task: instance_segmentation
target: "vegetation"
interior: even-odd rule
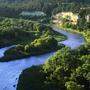
[[[40,66],[38,66],[34,67],[34,66],[26,70],[24,70],[20,76],[20,79],[18,85],[17,90],[29,90],[27,89],[31,88],[31,90],[35,90],[36,88],[40,90],[44,89],[45,90],[52,90],[50,89],[57,90],[89,90],[90,88],[90,54],[89,56],[90,52],[90,45],[85,45],[75,50],[70,50],[72,49],[66,48],[67,47],[60,49],[62,50],[56,51],[58,52],[47,61],[46,62],[44,65]],[[41,83],[38,83],[39,82]]]
[[[84,30],[88,28],[90,28],[90,26],[88,26],[88,23],[90,23],[90,22],[88,22],[87,23],[86,17],[87,13],[85,9],[84,11],[83,8],[79,13],[79,18],[77,24],[77,28],[80,30]]]
[[[90,2],[89,0],[67,0],[68,1],[64,0],[13,0],[15,1],[11,0],[0,0],[0,16],[7,17],[13,17],[17,18],[21,16],[19,15],[24,11],[30,11],[28,12],[33,11],[41,11],[45,13],[46,13],[46,14],[49,19],[49,16],[52,16],[52,13],[55,14],[58,12],[63,11],[61,10],[65,11],[69,11],[69,10],[77,12],[80,8],[81,7],[88,7],[88,5]],[[77,8],[74,8],[75,7]]]
[[[4,54],[4,55],[0,60],[0,61],[4,61],[4,62],[12,60],[14,60],[27,57],[34,55],[38,55],[46,53],[53,51],[54,51],[63,47],[65,46],[63,45],[62,44],[58,46],[58,44],[57,40],[56,40],[51,36],[45,36],[38,39],[35,39],[34,41],[29,44],[23,45],[18,45],[7,50]]]
[[[36,55],[40,55],[46,53],[47,53],[58,50],[54,56],[53,56],[45,62],[45,64],[37,66],[32,66],[32,67],[25,70],[21,73],[17,87],[17,90],[30,90],[28,89],[35,90],[90,90],[90,21],[87,21],[87,15],[90,14],[90,0],[0,0],[0,48],[7,46],[14,45],[16,46],[9,49],[5,52],[3,57],[0,58],[0,61],[3,62],[14,60],[19,60],[23,58],[27,58],[30,56]],[[78,18],[77,22],[74,23],[76,24],[72,24],[72,21],[70,16],[66,16],[65,18],[59,17],[61,20],[60,25],[62,22],[62,28],[71,29],[75,31],[77,31],[84,35],[85,38],[87,42],[79,48],[72,50],[70,48],[66,47],[63,45],[58,45],[58,42],[66,39],[66,37],[65,36],[54,31],[51,27],[47,26],[46,25],[46,24],[50,24],[52,17],[58,13],[62,13],[60,12],[72,12],[76,15],[77,13]],[[38,12],[38,15],[34,14]]]
[[[63,26],[65,26],[65,28],[78,29],[78,31],[84,35],[86,40],[87,40],[86,44],[85,44],[78,48],[74,50],[72,50],[69,48],[65,47],[56,52],[56,54],[46,61],[46,63],[40,66],[34,66],[23,71],[21,75],[20,76],[19,81],[17,86],[17,90],[29,90],[27,89],[31,88],[31,90],[37,90],[35,89],[42,90],[89,90],[90,88],[90,36],[90,27],[89,22],[86,21],[86,16],[87,14],[85,9],[80,9],[79,13],[79,17],[78,21],[76,25],[72,25],[66,18],[64,21]],[[40,83],[37,83],[38,82]]]
[[[5,52],[5,56],[0,59],[0,61],[8,61],[17,59],[22,58],[23,58],[33,55],[38,55],[49,52],[56,50],[59,48],[57,44],[58,41],[62,41],[62,40],[66,39],[66,36],[65,36],[54,31],[51,27],[43,25],[44,24],[37,23],[29,20],[9,18],[0,18],[0,48],[7,46],[14,45],[16,45],[16,47],[13,47],[11,48]],[[63,47],[63,45],[60,46]]]
[[[60,41],[66,39],[66,37],[61,34],[61,35],[56,32],[53,31],[52,28],[49,27],[35,22],[29,21],[31,20],[18,19],[4,18],[0,18],[0,47],[4,47],[6,46],[20,44],[24,44],[24,45],[31,42],[36,39],[39,38],[45,34],[50,35],[52,35],[55,39],[56,37],[56,40]]]
[[[54,19],[56,19],[52,21],[54,22],[55,21],[57,22],[55,24],[63,28],[69,29],[67,28],[72,29],[76,30],[76,29],[80,31],[89,30],[90,28],[90,19],[89,21],[90,17],[89,19],[90,15],[89,17],[90,12],[87,11],[90,9],[84,8],[80,8],[77,13],[75,12],[70,12],[72,11],[66,12],[59,12],[58,14],[54,15]]]
[[[36,25],[38,28],[38,25],[34,24],[30,21],[19,19],[21,20],[14,19],[4,18],[6,19],[2,19],[0,22],[0,47],[1,47],[14,44],[25,43],[29,42],[33,40],[39,36],[39,34],[37,30],[38,29],[33,29],[32,27]]]

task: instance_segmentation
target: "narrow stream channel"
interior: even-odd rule
[[[7,62],[1,62],[0,65],[0,90],[16,90],[16,88],[18,81],[19,76],[23,70],[27,68],[32,66],[33,65],[38,65],[42,64],[49,58],[53,55],[54,55],[54,52],[50,53],[38,56],[33,56],[28,58],[15,61]],[[55,32],[56,31],[59,33],[61,33],[67,36],[68,39],[64,41],[58,43],[61,43],[67,46],[72,48],[73,49],[74,49],[78,47],[83,44],[84,44],[84,39],[81,35],[77,34],[73,34],[66,31],[60,30],[56,29],[58,28],[53,28]],[[0,56],[1,58],[4,54],[4,52],[9,48],[7,47],[3,48],[1,48],[0,51]]]

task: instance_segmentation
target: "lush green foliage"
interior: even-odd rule
[[[47,89],[46,90],[50,89],[51,90],[51,89],[56,90],[89,90],[90,88],[90,45],[86,44],[87,45],[82,46],[79,48],[75,50],[72,50],[68,48],[64,48],[60,50],[52,57],[42,66],[41,65],[41,69],[37,71],[36,69],[32,68],[35,75],[35,79],[36,78],[35,80],[33,75],[32,80],[30,79],[29,75],[30,75],[32,71],[31,68],[27,70],[26,70],[21,74],[20,79],[17,90],[28,90],[31,86],[31,90],[36,90],[34,89],[36,88],[40,88],[38,89],[40,90],[45,89],[43,90]],[[42,82],[43,80],[42,84],[40,83],[39,82],[39,87],[37,86],[36,82],[37,78],[39,81],[39,76]],[[42,75],[44,76],[39,75],[38,77],[36,73],[42,72]],[[33,85],[31,84],[30,86],[30,83],[33,83]],[[25,77],[29,76],[28,77],[28,78]],[[24,88],[28,87],[27,88],[27,89]],[[34,87],[32,86],[35,86],[35,88]]]
[[[56,40],[51,36],[44,36],[38,39],[36,39],[32,42],[25,45],[18,45],[9,49],[4,53],[4,57],[1,58],[0,61],[7,61],[14,60],[27,57],[33,55],[38,55],[46,53],[53,51],[54,51],[63,47],[65,46],[63,45],[58,46],[58,44],[57,40]]]
[[[0,60],[4,59],[2,60],[9,60],[26,57],[26,56],[42,54],[48,52],[52,51],[57,49],[57,41],[60,41],[66,39],[66,37],[61,34],[57,33],[58,32],[53,31],[51,27],[43,25],[39,23],[34,22],[29,20],[19,19],[4,18],[0,18],[0,47],[3,47],[11,45],[16,45],[18,46],[14,47],[10,49],[5,52],[5,57],[4,57]],[[21,44],[19,45],[16,44]]]
[[[17,19],[4,18],[0,18],[0,47],[2,47],[14,44],[25,44],[29,43],[35,39],[41,37],[39,36],[43,36],[46,32],[47,35],[51,35],[57,39],[58,36],[62,36],[57,40],[62,40],[61,38],[65,39],[65,38],[64,36],[57,33],[52,30],[53,29],[47,26],[42,25],[38,23],[33,22],[29,20]]]
[[[25,47],[25,51],[29,53],[31,52],[33,55],[33,53],[37,53],[38,51],[38,54],[46,51],[50,49],[51,50],[57,49],[56,48],[58,45],[57,41],[52,37],[50,36],[46,36],[48,37],[42,37],[39,39],[37,39],[30,44],[31,45],[26,45]]]
[[[26,70],[21,74],[19,83],[18,84],[17,90],[30,90],[28,89],[35,90],[84,90],[89,90],[90,88],[90,39],[90,22],[86,22],[86,16],[87,14],[85,10],[80,10],[84,7],[86,10],[90,2],[90,0],[67,0],[67,3],[66,0],[13,0],[0,0],[0,16],[5,17],[10,17],[10,18],[0,18],[0,47],[2,47],[15,44],[17,46],[12,48],[11,48],[5,52],[5,56],[0,59],[2,61],[6,61],[18,59],[27,57],[31,55],[37,55],[50,52],[59,49],[61,49],[43,65],[41,66],[32,67]],[[60,41],[65,38],[64,36],[52,31],[51,32],[52,28],[33,22],[29,20],[17,19],[10,19],[12,17],[17,18],[31,19],[29,16],[23,17],[19,15],[24,11],[30,12],[37,11],[41,11],[45,13],[47,17],[40,17],[38,18],[40,22],[44,22],[45,23],[49,22],[50,19],[51,21],[51,16],[52,16],[57,13],[63,11],[71,11],[75,13],[79,12],[79,17],[77,25],[73,25],[69,22],[66,19],[63,26],[66,28],[71,28],[78,29],[85,32],[85,36],[88,42],[89,43],[75,50],[71,50],[71,49],[66,47],[62,49],[61,48],[65,45],[60,45],[62,46],[58,47],[57,40]],[[37,16],[32,19],[36,20]]]
[[[20,20],[16,19],[12,19],[4,18],[6,19],[1,19],[0,24],[0,46],[7,46],[9,44],[26,43],[29,41],[29,42],[33,40],[39,36],[40,34],[38,30],[36,29],[40,28],[38,26],[42,27],[42,26],[35,24],[34,25],[31,21],[19,19]],[[33,28],[34,27],[36,28]]]

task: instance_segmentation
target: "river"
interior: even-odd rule
[[[0,90],[16,90],[16,88],[18,81],[19,76],[23,70],[27,68],[32,66],[33,65],[38,65],[42,64],[49,58],[53,55],[54,55],[54,52],[46,54],[43,55],[35,56],[34,56],[27,58],[26,58],[19,60],[7,62],[0,62]],[[56,29],[58,28],[53,28],[54,30],[55,31],[59,33],[61,33],[67,36],[67,40],[57,43],[59,44],[61,43],[69,47],[71,47],[71,49],[74,49],[78,47],[83,44],[84,44],[84,39],[81,35],[68,32],[66,31]],[[4,47],[6,48],[1,48],[0,51],[0,57],[1,57],[3,56],[5,51],[9,48],[11,47]]]

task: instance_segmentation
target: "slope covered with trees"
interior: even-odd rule
[[[44,89],[45,90],[52,90],[50,89],[55,90],[89,90],[90,88],[90,45],[85,45],[75,50],[72,50],[68,48],[64,48],[58,51],[56,51],[58,52],[47,61],[46,62],[44,65],[40,66],[34,66],[26,70],[24,70],[20,76],[19,82],[17,88],[17,90],[29,90],[27,89],[31,88],[31,90],[36,90],[36,89],[40,90]]]

